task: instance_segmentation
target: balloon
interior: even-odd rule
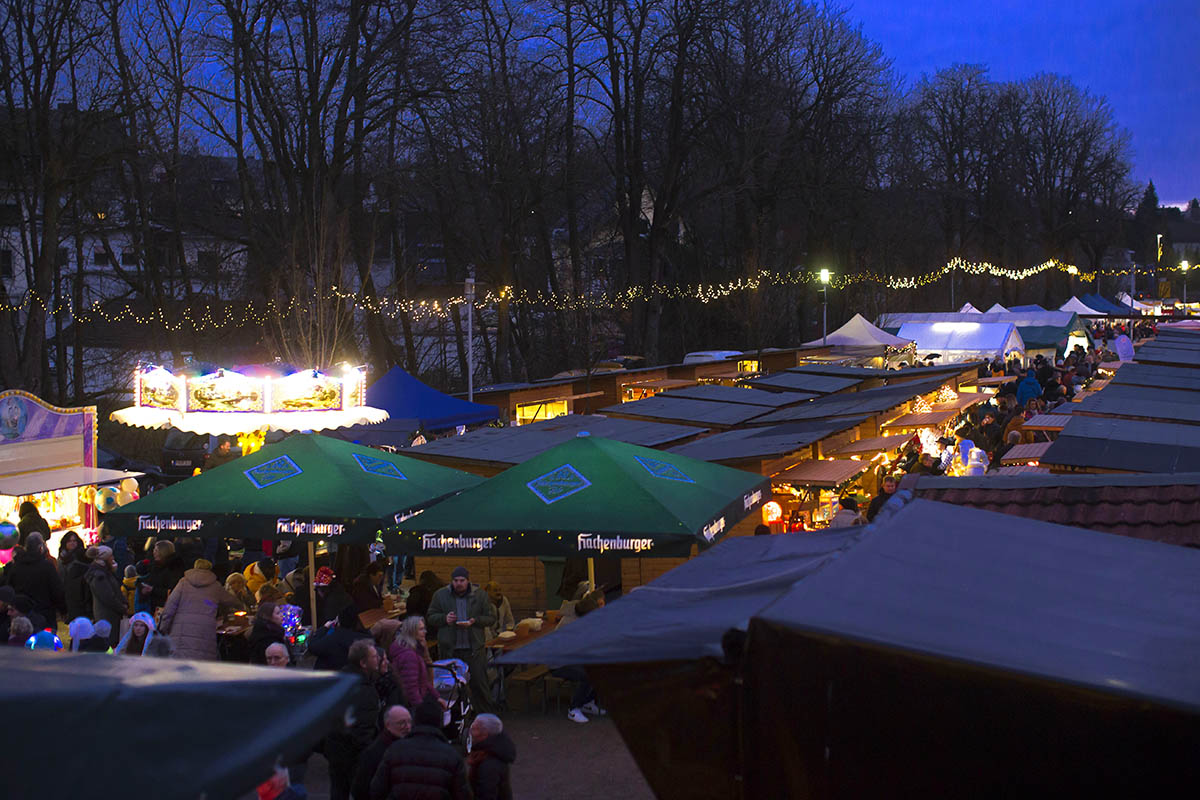
[[[113,510],[119,506],[118,498],[119,492],[115,487],[105,487],[98,490],[95,499],[95,506],[100,513],[107,513]]]
[[[121,481],[119,485],[120,491],[130,493],[136,494],[139,488],[138,481],[134,478],[126,478]]]
[[[116,501],[117,506],[124,506],[134,501],[137,497],[136,493],[127,491],[121,491],[117,494]]]
[[[86,504],[94,504],[97,493],[97,488],[94,486],[86,486],[81,489],[81,499]]]

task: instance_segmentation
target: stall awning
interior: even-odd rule
[[[1069,415],[1061,414],[1039,414],[1031,418],[1024,423],[1022,427],[1025,430],[1062,431],[1070,419]]]
[[[1001,458],[1001,465],[1018,464],[1026,462],[1039,460],[1050,446],[1052,442],[1039,442],[1026,444],[1018,444],[1009,449]]]
[[[894,434],[867,438],[849,443],[830,451],[825,455],[842,456],[889,451],[900,446],[913,437],[909,434]]]
[[[663,378],[629,382],[621,384],[622,388],[627,389],[652,389],[663,390],[695,386],[696,382],[692,380]]]
[[[870,461],[838,460],[809,460],[796,465],[772,477],[772,484],[789,483],[793,485],[830,488],[838,486],[864,472],[870,465]]]
[[[15,496],[23,496],[61,489],[90,485],[120,482],[124,478],[137,478],[145,473],[86,467],[65,467],[59,468],[4,476],[0,478],[0,495]]]
[[[936,426],[943,424],[957,417],[961,412],[955,409],[948,410],[906,414],[881,425],[881,429],[911,429]]]

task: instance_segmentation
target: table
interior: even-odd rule
[[[518,649],[523,646],[555,631],[561,623],[561,619],[554,619],[544,618],[541,630],[520,633],[514,638],[495,638],[485,643],[489,664],[497,658]],[[497,684],[496,689],[497,701],[502,704],[507,704],[507,691],[505,683],[506,673],[506,667],[496,665]]]

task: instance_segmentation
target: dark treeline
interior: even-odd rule
[[[288,359],[316,365],[359,355],[380,371],[397,362],[417,369],[423,335],[453,340],[447,376],[464,374],[466,330],[459,314],[436,321],[402,301],[453,296],[470,273],[486,288],[513,287],[480,315],[481,380],[519,379],[588,366],[615,349],[661,362],[704,347],[750,348],[791,344],[819,335],[818,293],[807,281],[735,293],[709,303],[659,296],[626,305],[595,301],[641,287],[728,282],[766,270],[921,275],[959,257],[1021,268],[1052,258],[1098,268],[1109,246],[1126,244],[1125,222],[1140,193],[1131,184],[1128,142],[1105,102],[1055,74],[1002,84],[979,66],[953,66],[909,84],[849,17],[827,7],[769,0],[552,0],[537,3],[446,0],[213,0],[0,0],[0,168],[22,213],[19,246],[27,286],[63,305],[90,302],[88,242],[112,242],[113,297],[133,298],[171,314],[218,298],[293,308],[258,320],[253,335]],[[32,302],[22,313],[0,313],[0,373],[3,383],[66,398],[81,383],[80,327]],[[952,290],[946,280],[924,289],[887,291],[867,281],[831,293],[830,322],[856,311],[946,307]],[[1058,274],[1022,282],[959,275],[956,301],[1062,302],[1070,287]],[[187,244],[197,234],[233,244],[221,265],[199,263]],[[357,313],[332,291],[346,286],[374,302],[401,301],[384,314]],[[197,352],[200,340],[186,330],[153,334],[162,349]],[[554,304],[524,302],[532,292],[553,293]],[[421,279],[436,262],[439,286]]]

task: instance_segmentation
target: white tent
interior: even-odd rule
[[[901,348],[910,344],[911,340],[890,334],[875,326],[861,315],[856,313],[849,321],[825,337],[825,343],[832,346],[875,346],[884,345]],[[813,341],[807,342],[805,346],[821,346],[824,342],[820,338]]]
[[[1010,310],[997,303],[990,307],[986,313],[1006,313]]]
[[[1090,308],[1077,297],[1073,297],[1059,307],[1059,310],[1084,315],[1103,315],[1105,312],[1098,311]]]
[[[1126,308],[1128,308],[1131,304],[1136,311],[1143,314],[1147,313],[1154,314],[1157,310],[1155,305],[1137,300],[1131,298],[1127,292],[1122,292],[1117,295],[1117,304]]]
[[[958,313],[982,313],[969,302],[960,308]]]
[[[946,362],[967,361],[998,356],[1006,359],[1012,352],[1024,353],[1025,345],[1013,323],[942,322],[922,323],[908,322],[900,327],[899,336],[916,341],[918,357],[936,353]]]

